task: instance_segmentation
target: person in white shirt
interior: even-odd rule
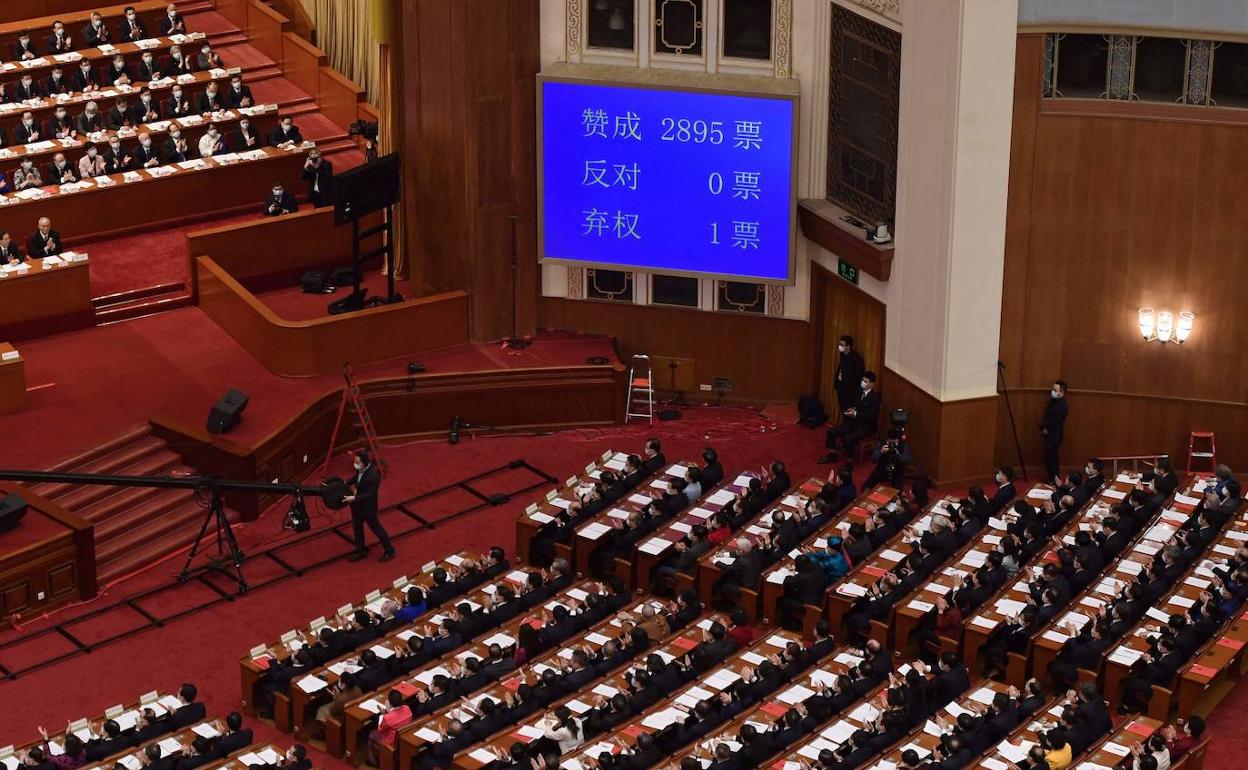
[[[78,165],[80,178],[88,178],[106,174],[106,163],[96,146],[88,146],[85,155],[80,159]]]
[[[210,124],[204,136],[200,138],[198,147],[200,156],[206,158],[216,154],[224,153],[226,150],[225,142],[223,137],[215,124]]]
[[[555,710],[553,715],[543,720],[543,734],[545,738],[558,742],[560,754],[566,754],[581,744],[584,740],[584,734],[580,723],[566,706],[561,706]]]

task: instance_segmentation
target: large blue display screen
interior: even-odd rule
[[[793,147],[795,104],[793,99],[543,80],[542,85],[542,198],[544,257],[550,259],[678,273],[703,273],[780,281],[789,280],[793,233]]]

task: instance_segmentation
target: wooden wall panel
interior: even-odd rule
[[[6,627],[14,620],[23,620],[66,604],[92,598],[97,594],[93,524],[15,482],[0,482],[0,497],[10,493],[19,493],[31,509],[26,516],[48,517],[64,525],[50,532],[48,536],[24,546],[0,552],[0,628]]]
[[[413,283],[431,291],[467,289],[472,298],[471,314],[474,339],[495,339],[512,334],[512,306],[514,297],[521,335],[532,331],[537,288],[535,173],[535,79],[539,66],[539,3],[535,0],[516,0],[508,3],[474,0],[446,3],[439,0],[405,0],[399,24],[403,38],[395,47],[402,81],[405,171],[404,238]],[[421,228],[419,221],[435,225]]]
[[[221,14],[234,24],[243,30],[247,30],[248,9],[250,5],[250,0],[215,0],[215,11]]]
[[[453,416],[460,415],[471,423],[491,425],[495,430],[544,430],[589,425],[607,425],[619,422],[624,396],[624,373],[617,360],[604,365],[478,372],[427,373],[412,379],[388,379],[361,383],[361,390],[376,425],[384,438],[428,436],[448,432]],[[244,447],[226,437],[206,433],[203,428],[162,419],[152,419],[154,434],[169,441],[191,466],[202,472],[242,479],[296,481],[321,465],[331,437],[341,397],[341,390],[327,393],[254,447]],[[226,501],[250,520],[272,501],[248,495]],[[344,424],[335,447],[340,451],[359,444],[362,439],[354,425]]]
[[[193,295],[198,293],[198,277],[194,259],[199,256],[211,256],[218,265],[250,292],[257,293],[293,285],[305,270],[350,266],[353,240],[351,226],[335,226],[332,208],[307,209],[285,216],[242,221],[224,226],[187,232],[186,238]],[[381,214],[374,214],[362,219],[362,228],[368,228],[381,223]],[[365,252],[380,245],[380,234],[364,241],[361,247]],[[283,244],[281,249],[271,248],[274,243]]]
[[[997,396],[956,401],[941,402],[892,370],[885,367],[881,380],[881,395],[884,409],[904,408],[911,414],[906,436],[915,460],[922,471],[943,485],[977,482],[991,477],[995,462],[996,442]],[[888,425],[885,418],[881,426]]]
[[[248,0],[246,24],[245,29],[249,44],[274,61],[279,63],[283,60],[282,49],[283,43],[282,34],[290,29],[290,21],[259,0]]]
[[[318,104],[322,113],[336,124],[345,130],[357,117],[359,105],[364,99],[363,89],[342,75],[327,67],[322,67],[319,71],[319,90],[317,94]]]
[[[1219,433],[1219,459],[1241,468],[1248,464],[1248,447],[1237,438],[1248,413],[1248,358],[1242,354],[1242,287],[1248,276],[1248,225],[1242,216],[1248,201],[1248,114],[1236,125],[1220,112],[1205,123],[1191,107],[1179,119],[1145,105],[1041,100],[1033,60],[1040,55],[1036,36],[1022,36],[1011,174],[1001,355],[1010,385],[1020,388],[1019,433],[1027,454],[1037,456],[1041,448],[1035,424],[1051,379],[1062,377],[1072,386],[1065,457],[1102,453],[1185,452],[1189,430],[1212,429]],[[1138,335],[1135,310],[1144,306],[1196,313],[1196,330],[1185,346],[1144,343]],[[999,425],[998,454],[1006,459],[1015,455],[1007,425]]]
[[[305,376],[340,371],[345,350],[353,351],[351,363],[358,365],[450,346],[467,342],[467,296],[462,292],[451,292],[309,321],[287,321],[279,317],[231,277],[209,257],[198,257],[197,262],[200,309],[271,372],[285,376]]]
[[[282,55],[280,63],[284,77],[298,87],[315,98],[319,92],[320,67],[327,65],[327,57],[325,53],[294,33],[285,33],[282,37]]]
[[[626,365],[634,353],[693,359],[696,382],[709,384],[714,377],[732,377],[736,386],[727,400],[746,403],[791,402],[816,388],[815,328],[808,322],[736,314],[550,298],[541,298],[538,303],[538,325],[542,328],[557,328],[610,335],[617,338],[621,357]],[[668,380],[668,372],[655,371],[655,380],[661,391]]]

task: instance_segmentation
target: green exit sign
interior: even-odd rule
[[[842,259],[838,259],[838,274],[844,279],[855,285],[859,284],[859,269]]]

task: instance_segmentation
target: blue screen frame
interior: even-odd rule
[[[797,95],[629,83],[542,75],[538,81],[539,254],[542,262],[792,284],[795,279],[797,151]]]

